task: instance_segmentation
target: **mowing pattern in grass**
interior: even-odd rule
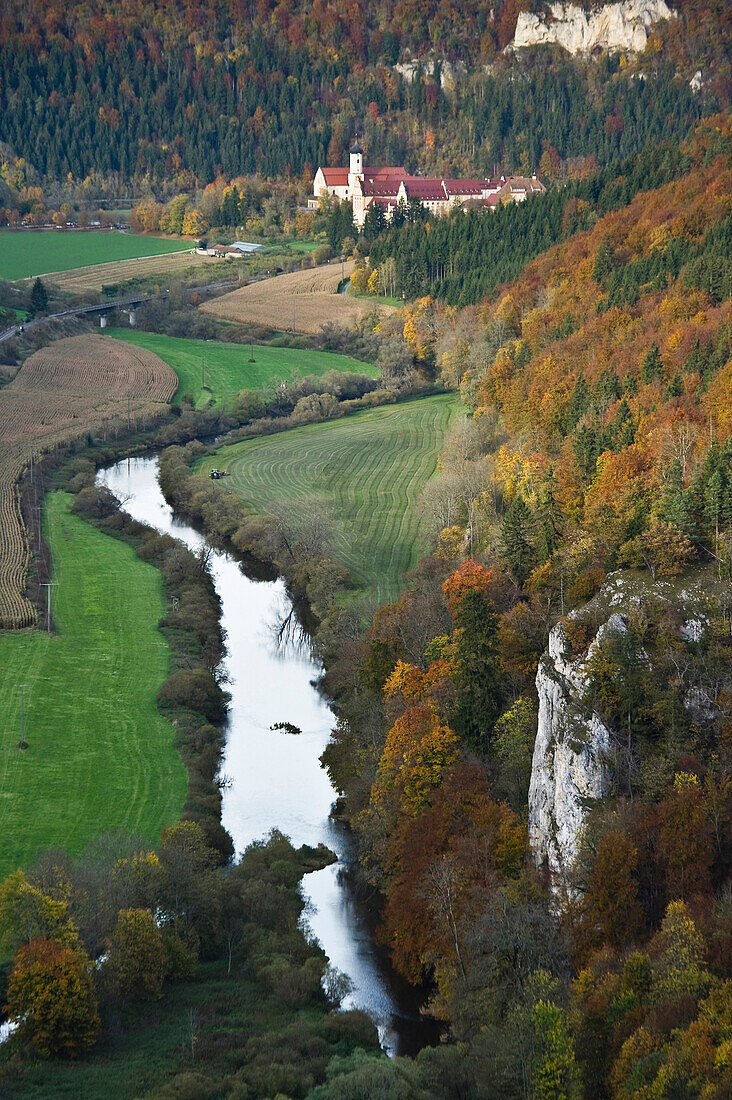
[[[244,389],[259,391],[282,381],[309,375],[320,376],[330,370],[360,373],[376,377],[378,373],[374,367],[346,356],[327,352],[253,345],[254,364],[249,362],[251,352],[249,343],[242,345],[211,341],[200,341],[114,328],[108,332],[116,338],[153,351],[176,371],[180,384],[175,399],[176,404],[185,395],[191,395],[197,407],[206,405],[213,399],[216,405]],[[203,362],[204,366],[205,389],[201,388]]]
[[[49,498],[45,531],[53,556],[56,635],[33,631],[0,634],[0,870],[0,878],[19,866],[25,866],[42,850],[59,844],[76,854],[92,836],[115,827],[137,830],[153,841],[162,826],[177,819],[183,804],[187,783],[185,769],[173,743],[173,728],[156,710],[155,693],[169,672],[169,649],[155,624],[164,610],[159,572],[138,559],[130,547],[102,534],[69,512],[71,496],[58,492]],[[20,752],[20,683],[25,685],[25,734],[29,749]]]
[[[439,395],[369,410],[341,420],[304,426],[278,435],[248,441],[224,448],[200,464],[200,469],[207,472],[214,466],[227,469],[231,475],[223,484],[240,495],[249,508],[264,514],[274,501],[307,502],[312,495],[324,500],[337,526],[335,557],[350,569],[355,585],[380,604],[399,595],[404,572],[414,565],[423,549],[423,530],[418,508],[421,491],[433,473],[446,431],[459,405],[452,395]]]
[[[0,233],[0,279],[15,280],[111,261],[183,251],[192,247],[190,242],[134,235],[117,231],[48,231],[4,231]]]

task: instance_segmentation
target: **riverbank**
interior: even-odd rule
[[[336,794],[320,761],[336,718],[316,686],[323,669],[312,657],[308,640],[295,619],[283,579],[258,581],[241,571],[241,553],[223,550],[219,539],[210,547],[199,531],[182,523],[162,497],[157,481],[155,459],[134,459],[100,475],[106,485],[125,500],[125,507],[137,520],[184,541],[196,554],[205,548],[221,605],[228,652],[223,664],[230,700],[221,768],[225,781],[222,793],[222,825],[231,834],[237,852],[276,826],[297,844],[323,844],[336,853],[339,862],[305,877],[302,892],[312,908],[307,920],[334,967],[348,975],[354,985],[343,1005],[365,1009],[377,1024],[383,1046],[391,1053],[415,1053],[427,1041],[435,1041],[438,1035],[421,1020],[415,998],[400,984],[397,990],[384,955],[374,947],[371,932],[344,872],[352,865],[356,854],[346,828],[329,817]],[[289,721],[303,732],[296,737],[270,728],[279,721]]]

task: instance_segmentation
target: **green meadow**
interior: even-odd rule
[[[179,380],[179,387],[175,399],[176,404],[189,395],[196,407],[204,406],[213,400],[217,404],[225,402],[242,390],[261,391],[281,382],[308,375],[319,376],[331,370],[359,373],[377,377],[376,368],[347,356],[323,351],[186,339],[138,331],[112,329],[108,332],[116,338],[145,348],[155,353],[175,370]]]
[[[160,575],[154,567],[139,560],[129,546],[105,535],[70,513],[71,495],[56,492],[48,498],[45,525],[53,562],[53,615],[57,630],[50,635],[42,631],[0,632],[0,868],[0,879],[19,866],[26,866],[44,849],[60,845],[77,854],[94,835],[118,826],[155,840],[161,827],[178,819],[186,794],[187,774],[173,743],[173,726],[156,711],[155,696],[169,669],[169,647],[155,624],[164,611]],[[25,684],[25,751],[20,751],[20,684]]]
[[[96,230],[90,231],[34,231],[0,231],[0,278],[11,281],[108,262],[184,251],[192,247],[190,242],[135,235],[127,232]]]
[[[303,504],[314,497],[322,501],[336,528],[335,557],[350,570],[356,588],[380,604],[396,597],[402,589],[404,573],[416,563],[425,546],[419,503],[423,488],[435,470],[445,434],[459,407],[455,395],[437,395],[364,411],[344,419],[303,426],[272,436],[249,440],[225,447],[199,464],[198,469],[207,473],[214,465],[229,471],[225,486],[239,495],[251,511],[263,513],[277,500]]]

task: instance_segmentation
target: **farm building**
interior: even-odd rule
[[[215,257],[222,258],[231,258],[238,259],[263,249],[264,245],[247,242],[243,242],[237,241],[230,245],[212,245],[205,250],[205,254]]]
[[[460,179],[414,176],[408,174],[403,166],[365,167],[363,149],[357,140],[351,148],[349,167],[324,168],[319,167],[313,182],[313,194],[308,204],[311,209],[316,209],[322,196],[332,196],[344,201],[352,201],[355,223],[359,228],[363,226],[367,209],[373,203],[380,203],[389,218],[400,201],[407,205],[410,200],[417,200],[431,213],[437,215],[445,214],[456,205],[467,208],[481,205],[493,208],[503,202],[521,202],[530,194],[545,192],[545,186],[535,177],[501,177],[493,179]]]

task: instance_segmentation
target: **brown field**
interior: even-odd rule
[[[340,262],[278,276],[250,284],[199,306],[202,310],[229,321],[257,323],[279,331],[293,331],[293,318],[295,331],[308,334],[317,334],[323,325],[328,322],[349,328],[375,308],[382,312],[392,312],[392,307],[372,303],[336,293],[342,277]],[[344,264],[344,276],[349,277],[353,269],[353,262]]]
[[[119,432],[130,415],[137,422],[151,420],[174,395],[178,382],[174,371],[153,353],[97,334],[63,339],[29,356],[12,382],[0,390],[0,628],[21,628],[35,623],[35,609],[24,593],[32,552],[29,535],[22,518],[19,482],[32,457],[36,460],[59,444],[91,431],[104,435]]]
[[[138,279],[160,274],[168,274],[183,271],[194,266],[207,265],[217,265],[228,273],[234,265],[212,257],[202,256],[187,251],[185,252],[114,261],[74,269],[51,274],[46,279],[67,293],[80,293],[92,291],[100,292],[103,285],[121,284],[134,279]]]

